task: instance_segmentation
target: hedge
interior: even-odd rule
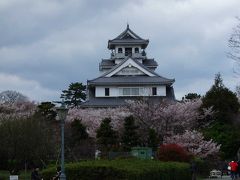
[[[65,164],[65,172],[68,180],[143,180],[147,179],[156,180],[186,180],[191,179],[190,177],[189,164],[185,163],[171,162],[162,162],[154,160],[138,160],[133,159],[129,160],[107,160],[85,161],[77,163]],[[50,168],[46,169],[41,172],[44,179],[51,179],[55,174],[56,170],[55,166]]]

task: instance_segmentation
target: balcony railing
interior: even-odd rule
[[[128,56],[130,56],[134,58],[144,58],[147,56],[143,56],[142,53],[117,53],[113,55],[112,58],[124,58]]]

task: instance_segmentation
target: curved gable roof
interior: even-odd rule
[[[93,85],[108,84],[132,84],[137,83],[137,84],[141,83],[146,84],[156,84],[154,83],[161,84],[171,84],[176,80],[166,78],[159,75],[155,72],[146,67],[142,64],[136,60],[129,57],[127,57],[120,63],[114,67],[110,70],[99,77],[92,80],[89,80],[88,83]],[[123,64],[129,60],[129,59],[136,63],[139,66],[135,68],[137,68],[142,67],[140,68],[144,69],[145,73],[148,72],[146,75],[147,76],[114,76],[114,74],[115,74],[125,67],[124,65],[122,68],[120,68]],[[119,71],[115,71],[118,69],[119,69]]]
[[[145,71],[145,75],[146,74],[150,76],[159,76],[158,74],[146,67],[142,64],[137,61],[138,60],[133,59],[130,57],[126,57],[124,60],[115,66],[110,70],[102,75],[101,77],[110,77],[114,75],[115,74],[114,71],[116,71],[118,69],[120,70],[125,67],[127,66],[124,66],[123,65],[125,63],[130,60],[134,62],[139,66],[139,67],[136,67],[136,68],[140,69],[138,68],[140,67],[143,71]],[[121,69],[121,65],[122,66],[124,67],[122,67]]]
[[[132,39],[145,40],[143,39],[135,33],[129,28],[129,25],[127,25],[127,27],[120,35],[113,39],[114,40],[119,40],[127,38],[126,37],[126,35],[130,35],[130,38],[128,39]]]
[[[132,31],[129,27],[129,25],[127,25],[127,28],[119,35],[115,38],[111,40],[108,41],[108,48],[110,49],[114,49],[115,45],[141,45],[142,48],[146,48],[149,42],[149,40],[145,39],[142,38]]]

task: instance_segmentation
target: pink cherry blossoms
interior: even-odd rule
[[[6,103],[0,104],[0,115],[2,119],[5,118],[15,118],[26,117],[32,116],[36,109],[36,104],[33,102],[26,101],[24,102]]]
[[[179,130],[181,131],[188,130],[195,128],[199,123],[203,119],[207,116],[211,115],[213,113],[212,108],[206,109],[203,110],[203,113],[200,112],[199,109],[202,103],[201,99],[196,99],[196,100],[180,102],[170,102],[164,101],[157,103],[151,103],[148,101],[129,101],[129,110],[133,115],[136,119],[140,126],[144,128],[151,128],[155,129],[158,134],[165,135],[175,134],[174,131]]]
[[[122,129],[123,125],[123,119],[131,114],[123,108],[111,108],[103,109],[105,108],[99,109],[94,109],[90,108],[86,109],[74,108],[69,110],[68,118],[68,121],[72,121],[75,119],[79,119],[87,128],[87,130],[89,134],[91,137],[95,137],[96,135],[96,131],[99,127],[101,123],[101,121],[105,118],[111,118],[112,120],[112,122],[111,122],[114,129],[119,131]]]
[[[116,130],[121,134],[123,129],[124,118],[132,114],[135,118],[135,122],[139,129],[138,129],[141,139],[145,140],[147,136],[147,133],[150,128],[154,129],[157,133],[159,135],[163,137],[165,144],[173,143],[181,145],[194,155],[203,158],[205,158],[210,155],[215,155],[220,150],[220,145],[218,145],[211,140],[209,141],[204,140],[204,138],[202,134],[196,131],[191,131],[194,129],[201,123],[204,118],[213,114],[212,108],[204,109],[200,112],[199,109],[202,103],[201,99],[196,100],[179,102],[170,102],[164,101],[157,103],[153,103],[149,101],[144,100],[134,101],[129,101],[127,107],[123,108],[110,108],[106,109],[102,108],[96,109],[87,108],[89,109],[74,108],[69,110],[68,118],[67,119],[69,122],[75,119],[81,120],[81,121],[87,128],[88,134],[95,139],[96,135],[96,131],[99,127],[101,123],[104,118],[112,118],[112,127]]]
[[[144,133],[146,129],[152,128],[155,129],[158,134],[165,135],[174,134],[175,129],[180,128],[182,132],[187,129],[193,129],[201,119],[208,115],[211,115],[212,111],[211,108],[205,110],[202,115],[198,110],[202,103],[200,99],[197,100],[181,102],[167,102],[165,101],[157,103],[152,103],[148,101],[143,100],[135,101],[128,101],[128,108],[110,108],[106,109],[102,108],[97,109],[87,108],[89,109],[74,108],[69,110],[68,120],[71,121],[75,119],[81,120],[83,124],[87,126],[88,132],[90,136],[95,137],[96,133],[96,129],[99,127],[102,120],[109,117],[112,119],[112,125],[115,130],[121,131],[123,124],[124,118],[130,115],[134,116],[136,120],[136,124],[138,125],[140,130]]]
[[[167,137],[164,138],[164,144],[177,144],[183,147],[189,152],[194,155],[203,158],[205,158],[209,156],[213,156],[217,154],[219,152],[220,148],[221,145],[219,145],[212,140],[206,141],[208,140],[204,140],[204,138],[203,134],[194,130],[195,131],[190,131],[186,130],[184,134],[178,134],[173,136]]]

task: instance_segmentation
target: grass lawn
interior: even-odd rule
[[[25,175],[25,171],[20,171],[20,173],[19,180],[29,180],[30,178],[30,176],[31,172],[29,171],[28,170],[26,174]],[[1,170],[0,171],[0,180],[8,180],[10,175],[9,171]]]

